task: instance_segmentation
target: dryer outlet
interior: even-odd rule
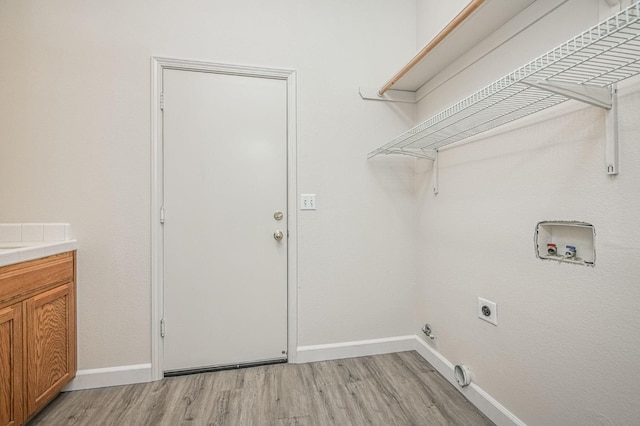
[[[497,305],[496,303],[483,298],[478,297],[478,317],[481,319],[493,324],[497,326],[498,325],[497,320]]]

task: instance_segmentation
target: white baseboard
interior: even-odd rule
[[[454,365],[424,341],[415,335],[415,345],[414,349],[469,400],[474,405],[498,426],[525,426],[527,425],[523,422],[479,386],[472,382],[469,386],[463,388],[458,385],[454,375]]]
[[[105,368],[82,370],[78,371],[75,378],[63,389],[63,392],[88,389],[148,382],[152,381],[152,373],[151,364],[139,364],[137,365],[131,365]]]
[[[391,353],[415,350],[468,399],[474,405],[498,426],[527,426],[523,422],[475,383],[463,388],[458,385],[454,375],[454,365],[424,341],[415,335],[378,339],[329,344],[298,347],[296,363],[303,363]]]
[[[296,363],[304,363],[331,360],[391,353],[414,350],[416,335],[376,339],[329,344],[306,346],[301,346],[297,348],[297,352]]]

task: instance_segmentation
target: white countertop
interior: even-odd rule
[[[65,241],[35,242],[0,242],[0,266],[4,266],[41,258],[70,251],[76,250],[78,245],[76,240],[63,240]]]

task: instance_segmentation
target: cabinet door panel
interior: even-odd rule
[[[72,284],[66,284],[25,300],[25,360],[26,364],[25,382],[26,390],[25,394],[27,412],[31,414],[38,410],[56,395],[75,374],[75,300]]]
[[[0,426],[10,426],[22,424],[22,354],[21,305],[17,304],[0,310]]]

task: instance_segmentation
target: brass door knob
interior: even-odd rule
[[[279,230],[274,232],[273,236],[275,240],[280,241],[283,239],[284,235],[282,231]]]

